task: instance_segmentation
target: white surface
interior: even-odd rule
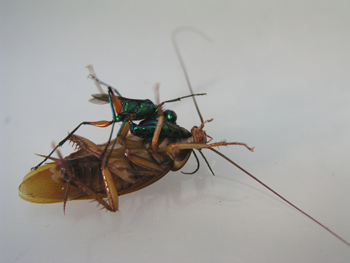
[[[214,122],[207,125],[206,130],[215,140],[242,141],[257,148],[254,154],[241,147],[220,148],[220,150],[288,199],[349,241],[350,237],[350,118],[350,27],[349,2],[300,1],[291,3],[276,1],[253,2],[231,1],[149,1],[73,1],[33,1],[1,1],[1,136],[0,233],[1,239],[0,262],[350,262],[350,249],[314,223],[279,200],[240,171],[213,153],[204,151],[217,176],[212,177],[202,160],[200,171],[193,176],[173,173],[146,189],[120,198],[120,211],[114,214],[99,211],[92,202],[78,201],[68,203],[65,217],[62,212],[62,204],[42,205],[27,203],[18,197],[17,188],[28,170],[40,161],[33,153],[47,154],[51,149],[51,141],[57,142],[83,120],[110,119],[110,108],[87,103],[91,93],[97,92],[84,67],[93,63],[96,72],[101,79],[117,88],[126,97],[154,99],[153,84],[159,81],[161,101],[189,93],[170,39],[173,30],[182,25],[194,26],[212,37],[214,41],[210,43],[193,33],[184,32],[179,35],[179,42],[195,92],[206,92],[208,96],[197,99],[205,119],[214,118]],[[187,129],[200,123],[190,99],[167,106],[178,113],[178,123]],[[105,142],[109,131],[85,126],[77,133],[99,143]],[[196,162],[192,159],[182,170],[193,171]],[[62,151],[67,155],[71,147],[65,146]]]

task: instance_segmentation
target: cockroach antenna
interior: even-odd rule
[[[272,189],[250,173],[237,164],[229,158],[217,150],[211,147],[207,147],[212,151],[218,155],[225,159],[256,181],[285,202],[320,226],[338,239],[345,244],[350,247],[350,243],[341,237],[331,230],[314,218],[296,206],[278,193]],[[187,82],[191,95],[193,92],[189,79],[188,74],[181,55],[179,51],[178,45],[176,39],[179,32],[186,31],[191,31],[196,33],[208,40],[212,40],[210,38],[200,31],[194,28],[190,27],[182,27],[175,30],[172,35],[172,41],[179,60]],[[198,107],[195,96],[192,97],[198,114],[202,124],[203,122],[203,118]],[[251,151],[254,149],[248,147]]]

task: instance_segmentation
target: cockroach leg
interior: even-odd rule
[[[66,187],[64,199],[63,209],[64,215],[65,213],[65,209],[69,194],[69,191],[71,183],[73,183],[76,185],[83,191],[94,199],[99,203],[104,206],[107,210],[115,212],[118,208],[118,198],[116,201],[112,198],[108,198],[110,202],[112,199],[111,205],[109,204],[102,198],[98,195],[96,193],[80,180],[74,176],[71,170],[68,166],[67,163],[62,156],[59,150],[57,150],[57,153],[59,157],[60,161],[59,166],[61,167],[61,171],[64,171],[65,174],[63,176],[65,179],[66,183]],[[109,187],[108,190],[110,189],[109,185],[110,184],[105,182],[106,186],[106,192],[107,190],[107,186]],[[103,177],[108,179],[109,181],[108,175]],[[103,171],[102,172],[106,174],[108,173],[104,171]],[[111,177],[110,174],[109,177]],[[114,205],[117,204],[117,206]],[[113,196],[114,198],[114,193]]]
[[[105,186],[106,192],[109,203],[109,207],[107,209],[114,212],[118,210],[118,194],[117,189],[115,185],[114,181],[109,169],[106,165],[105,160],[103,160],[102,163],[102,168],[101,166],[103,179]]]
[[[120,133],[117,138],[116,141],[123,145],[124,143],[124,141],[130,129],[130,125],[127,119],[126,118],[123,122],[122,126],[123,126],[121,130],[120,129]]]
[[[106,202],[100,197],[92,190],[82,182],[73,176],[72,172],[71,172],[66,163],[60,156],[61,161],[66,167],[63,168],[67,171],[71,181],[78,185],[78,186],[88,194],[96,199],[100,203],[108,210],[114,212],[118,210],[118,195],[116,187],[109,169],[106,163],[106,157],[102,161],[101,169],[104,185],[105,183],[105,188],[108,200],[108,203]],[[72,135],[71,141],[77,144],[81,148],[89,152],[99,158],[100,158],[101,150],[99,147],[89,140],[80,136]]]
[[[174,143],[169,145],[169,148],[172,149],[197,149],[210,148],[222,146],[235,145],[239,145],[244,146],[249,150],[253,152],[254,150],[254,148],[249,147],[247,144],[238,142],[231,142],[221,141],[223,142],[218,142],[210,144],[200,143]]]
[[[155,171],[159,173],[161,173],[165,170],[161,166],[155,163],[156,162],[149,161],[144,158],[137,156],[137,152],[135,152],[131,149],[126,149],[125,152],[125,156],[133,163],[148,170]]]
[[[159,118],[158,119],[155,131],[154,132],[152,139],[152,147],[153,151],[157,151],[158,146],[157,146],[160,133],[164,122],[164,118],[163,111],[161,105],[158,105]]]
[[[157,152],[158,145],[157,147],[159,137],[164,121],[164,116],[162,108],[162,104],[160,104],[159,91],[159,83],[156,83],[155,87],[154,88],[156,96],[156,103],[158,104],[157,108],[159,117],[158,118],[157,124],[152,138],[152,147],[153,151]]]
[[[171,149],[195,149],[210,148],[222,146],[235,145],[245,146],[247,149],[253,152],[255,147],[251,148],[247,144],[239,142],[227,142],[225,141],[208,144],[207,137],[211,138],[208,142],[213,141],[211,137],[207,135],[203,129],[205,124],[212,121],[214,119],[211,119],[204,122],[197,128],[198,127],[192,127],[191,132],[193,137],[193,141],[191,143],[185,142],[187,143],[174,143],[169,145],[170,150]]]

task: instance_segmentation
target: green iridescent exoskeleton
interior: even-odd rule
[[[136,123],[130,121],[130,130],[131,134],[142,138],[152,138],[158,122],[157,120],[147,120],[139,123],[140,124],[134,124]],[[165,121],[162,126],[161,133],[160,131],[159,137],[162,138],[174,138],[178,139],[191,137],[192,135],[188,130],[168,121]]]
[[[118,137],[123,129],[126,122],[130,122],[130,132],[135,135],[142,138],[152,138],[159,115],[157,106],[151,100],[147,99],[142,100],[126,98],[121,96],[116,96],[121,105],[121,111],[116,115],[113,107],[113,103],[111,99],[112,90],[109,87],[109,94],[93,94],[93,99],[89,100],[94,103],[109,103],[111,105],[114,122],[123,122],[118,133]],[[180,138],[184,136],[186,137],[191,136],[186,133],[181,132],[182,128],[176,125],[177,116],[175,112],[171,110],[166,110],[163,112],[164,118],[164,128],[162,128],[161,137],[165,137]],[[143,120],[139,125],[131,122],[134,120]],[[170,103],[172,101],[165,101]]]
[[[157,110],[157,106],[151,100],[147,99],[142,100],[138,99],[131,99],[119,96],[116,96],[120,102],[122,107],[121,111],[115,119],[115,122],[119,122],[123,121],[127,118],[134,120],[155,119],[158,117]],[[99,104],[109,103],[109,94],[92,94],[93,98],[89,101],[91,102]]]

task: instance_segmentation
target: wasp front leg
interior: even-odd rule
[[[113,123],[113,121],[104,121],[88,122],[86,121],[81,123],[72,131],[62,140],[56,145],[50,153],[46,156],[42,162],[41,162],[36,166],[31,168],[31,170],[35,170],[45,162],[47,161],[52,154],[68,140],[72,137],[75,132],[83,125],[89,125],[97,127],[103,127],[101,128],[107,127]]]

